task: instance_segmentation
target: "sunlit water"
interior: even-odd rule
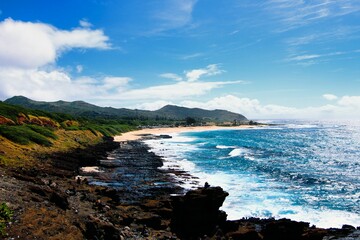
[[[200,179],[198,185],[203,185],[205,181],[222,187],[231,194],[226,200],[222,209],[226,211],[229,219],[238,219],[244,217],[271,217],[280,218],[284,217],[299,221],[305,221],[320,227],[340,227],[344,224],[360,226],[360,122],[314,122],[288,121],[280,125],[262,128],[237,130],[224,130],[173,134],[173,138],[147,142],[155,153],[163,156],[165,160],[165,168],[182,168]],[[183,179],[185,188],[193,187],[197,184]]]

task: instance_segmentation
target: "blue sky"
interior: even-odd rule
[[[265,1],[239,0],[218,1],[214,0],[131,0],[126,1],[104,0],[72,0],[59,2],[40,0],[2,0],[0,4],[0,100],[16,95],[23,95],[33,99],[49,101],[64,100],[82,100],[102,106],[124,107],[153,110],[169,104],[210,109],[224,109],[241,113],[251,118],[360,118],[360,2],[356,0],[269,0]]]

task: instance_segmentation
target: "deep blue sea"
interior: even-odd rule
[[[186,170],[192,175],[199,178],[197,182],[192,179],[182,179],[184,188],[192,188],[207,182],[211,185],[223,187],[229,194],[222,208],[228,215],[228,219],[238,219],[243,217],[278,218],[288,218],[299,221],[305,221],[320,227],[341,227],[344,223],[360,227],[360,121],[336,122],[314,121],[271,121],[281,125],[235,130],[220,130],[201,132],[187,132],[179,134],[172,134],[173,138],[169,139],[147,141],[154,152],[164,157],[165,161],[164,168],[178,168]]]

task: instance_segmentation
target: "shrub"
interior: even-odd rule
[[[12,220],[13,212],[6,204],[7,203],[2,203],[0,206],[0,236],[6,236],[6,227],[8,223]]]
[[[49,138],[56,139],[58,138],[56,134],[55,134],[51,128],[36,126],[38,125],[28,125],[29,128],[34,131],[40,134]]]
[[[81,129],[77,126],[68,126],[70,127],[65,127],[65,130],[72,131],[76,131]]]
[[[26,145],[32,142],[45,146],[51,146],[52,142],[51,141],[47,139],[47,137],[37,132],[32,130],[29,126],[25,125],[20,125],[22,126],[0,126],[0,134],[11,141],[12,141],[19,144]]]

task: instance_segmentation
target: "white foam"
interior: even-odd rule
[[[308,124],[287,124],[286,127],[289,128],[294,128],[298,129],[305,128],[314,128],[318,127],[318,125]]]
[[[229,146],[221,145],[217,145],[216,148],[219,149],[226,149],[237,148],[234,146]]]
[[[186,152],[190,151],[194,151],[198,148],[196,144],[188,144],[192,142],[197,138],[186,137],[178,133],[167,134],[173,137],[172,138],[156,140],[149,140],[143,141],[150,147],[150,151],[163,158],[163,165],[160,169],[168,170],[183,171],[187,172],[192,173],[197,166],[192,162],[183,157]],[[193,178],[183,178],[180,176],[173,175],[174,179],[182,183],[181,186],[186,189],[191,189],[195,187],[199,186],[197,181]]]
[[[259,179],[253,176],[242,176],[220,172],[209,173],[199,172],[195,175],[198,176],[200,185],[202,185],[207,182],[214,186],[220,186],[230,194],[226,199],[221,209],[225,211],[228,215],[228,220],[233,220],[240,219],[244,217],[253,217],[266,218],[273,217],[276,219],[287,218],[298,221],[310,222],[311,225],[316,225],[317,227],[328,228],[332,227],[341,228],[343,224],[347,224],[355,226],[360,226],[360,215],[350,212],[327,209],[317,209],[295,205],[292,200],[292,196],[286,193],[274,190],[278,188],[275,183],[263,182]]]
[[[229,153],[230,158],[231,157],[243,156],[246,155],[250,153],[250,150],[249,150],[245,148],[237,148],[233,150]]]
[[[237,197],[228,197],[225,202],[222,208],[228,215],[228,220],[234,220],[245,217],[253,217],[266,218],[273,217],[276,219],[287,218],[298,221],[310,222],[311,225],[316,225],[317,227],[328,228],[332,227],[341,228],[343,224],[347,224],[357,226],[360,224],[360,216],[357,214],[344,211],[340,211],[325,209],[321,210],[306,208],[299,206],[293,206],[290,202],[281,200],[280,198],[272,201],[261,201],[257,202],[251,201],[244,202],[237,200]],[[230,196],[233,194],[230,191]]]
[[[81,167],[80,170],[81,172],[86,173],[97,173],[102,172],[104,171],[100,170],[98,166],[87,166],[85,167]]]

